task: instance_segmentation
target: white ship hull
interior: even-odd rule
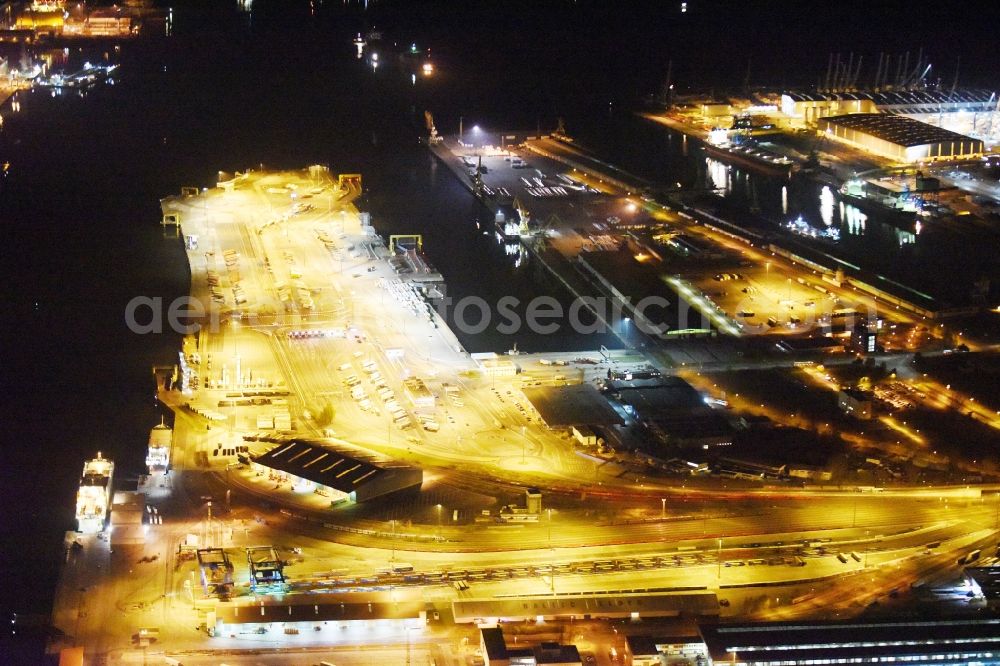
[[[164,472],[169,468],[172,442],[172,431],[167,425],[161,424],[151,429],[149,438],[146,462],[149,474],[153,474],[159,472]]]
[[[85,463],[77,496],[76,511],[76,517],[78,525],[78,531],[85,533],[95,533],[103,530],[110,507],[114,466],[113,461],[103,458],[99,452],[96,458]]]

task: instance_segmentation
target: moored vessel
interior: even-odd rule
[[[149,473],[164,472],[168,469],[170,462],[170,455],[172,443],[172,429],[161,422],[162,423],[152,428],[149,436],[146,463]]]
[[[111,460],[105,459],[99,451],[96,458],[86,462],[84,466],[77,497],[76,517],[78,524],[78,531],[85,533],[95,533],[103,530],[110,505],[114,464]]]

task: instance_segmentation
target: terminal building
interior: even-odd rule
[[[251,467],[259,472],[277,476],[279,480],[287,480],[297,492],[313,492],[336,501],[362,502],[404,490],[420,488],[423,480],[421,469],[400,463],[366,450],[344,444],[320,443],[294,439],[281,442],[265,453],[250,460]]]
[[[542,642],[538,645],[530,647],[525,646],[513,647],[507,645],[501,627],[482,627],[480,631],[481,637],[480,644],[484,660],[486,666],[509,666],[513,665],[524,666],[582,666],[581,655],[574,645],[565,645],[554,642]]]
[[[240,634],[252,634],[271,635],[273,640],[287,640],[288,636],[308,632],[318,640],[341,642],[393,635],[401,629],[422,630],[426,623],[426,603],[419,596],[407,591],[398,590],[394,593],[380,592],[345,595],[311,595],[307,603],[299,601],[280,603],[226,603],[218,605],[209,623],[216,636],[234,636]]]
[[[982,140],[969,137],[904,116],[881,113],[853,113],[818,119],[817,128],[829,137],[857,148],[903,163],[945,160],[980,158],[984,151],[984,144]]]

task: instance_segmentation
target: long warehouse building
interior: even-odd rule
[[[970,159],[981,156],[985,150],[983,140],[976,139],[899,115],[875,113],[857,113],[823,118],[817,121],[819,130],[831,138],[875,154],[905,163],[945,160]]]
[[[802,666],[820,664],[856,664],[893,663],[943,665],[997,664],[1000,653],[1000,620],[983,618],[961,620],[821,621],[810,622],[804,621],[701,626],[700,631],[709,655],[709,663],[733,666]]]

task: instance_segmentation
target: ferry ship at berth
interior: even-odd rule
[[[704,150],[710,156],[725,163],[733,164],[768,175],[786,178],[790,175],[793,164],[790,160],[782,156],[770,153],[755,146],[726,144],[720,145],[715,145],[707,141],[704,145]]]
[[[103,530],[111,502],[112,482],[114,463],[110,460],[103,458],[99,451],[96,458],[86,462],[84,466],[77,497],[76,514],[78,525],[78,531],[85,533],[96,533]]]
[[[166,472],[170,463],[170,457],[172,442],[172,429],[161,422],[162,423],[152,428],[149,436],[146,463],[149,474],[157,472]]]

